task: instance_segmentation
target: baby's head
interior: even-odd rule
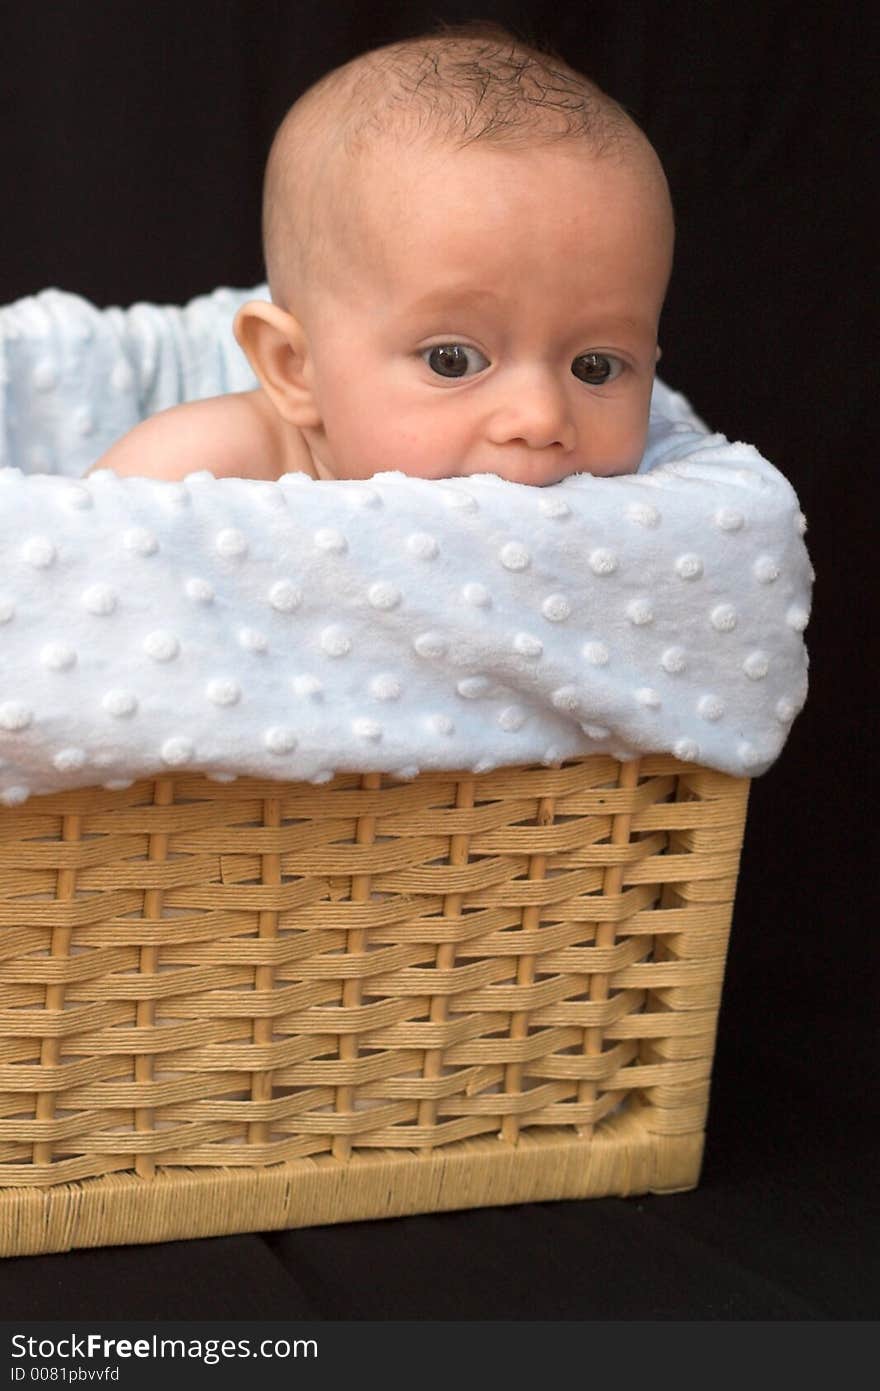
[[[624,111],[578,72],[497,30],[452,31],[397,43],[359,57],[321,80],[291,108],[275,137],[264,181],[264,243],[272,305],[250,302],[235,319],[238,339],[280,416],[305,436],[319,478],[364,478],[389,469],[429,479],[491,472],[520,483],[547,485],[573,473],[617,474],[635,471],[645,448],[660,313],[671,267],[674,226],[666,180],[653,147]]]

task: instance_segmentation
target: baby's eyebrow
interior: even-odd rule
[[[489,289],[468,285],[452,285],[432,290],[414,300],[406,306],[406,312],[413,315],[459,307],[475,307],[482,304],[499,304],[499,296]]]

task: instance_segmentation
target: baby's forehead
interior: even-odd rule
[[[278,268],[298,261],[300,280],[323,261],[328,268],[344,233],[357,235],[358,224],[381,222],[384,202],[404,204],[420,197],[421,176],[442,152],[451,179],[467,164],[467,150],[501,155],[516,176],[517,160],[535,162],[536,150],[564,150],[574,161],[596,162],[596,186],[618,166],[632,165],[668,204],[665,178],[653,147],[628,114],[587,79],[528,50],[525,59],[503,47],[476,54],[471,44],[432,48],[433,39],[425,49],[396,46],[364,55],[329,74],[297,101],[278,131],[267,168],[264,195],[264,233],[267,267]]]

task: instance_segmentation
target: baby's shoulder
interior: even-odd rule
[[[96,467],[109,468],[121,475],[177,479],[193,472],[207,470],[219,477],[240,477],[275,480],[284,470],[284,446],[279,422],[259,391],[230,394],[182,404],[158,413],[144,420],[113,446],[98,462]]]

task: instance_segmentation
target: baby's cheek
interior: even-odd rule
[[[414,420],[402,413],[397,417],[388,413],[380,428],[377,446],[383,456],[380,466],[386,469],[393,469],[418,477],[431,476],[432,463],[438,451],[442,451],[442,438],[434,425],[427,421]]]
[[[646,418],[619,423],[609,432],[603,441],[596,440],[593,447],[594,465],[590,470],[597,476],[615,476],[633,473],[637,471],[647,443],[648,423]]]

